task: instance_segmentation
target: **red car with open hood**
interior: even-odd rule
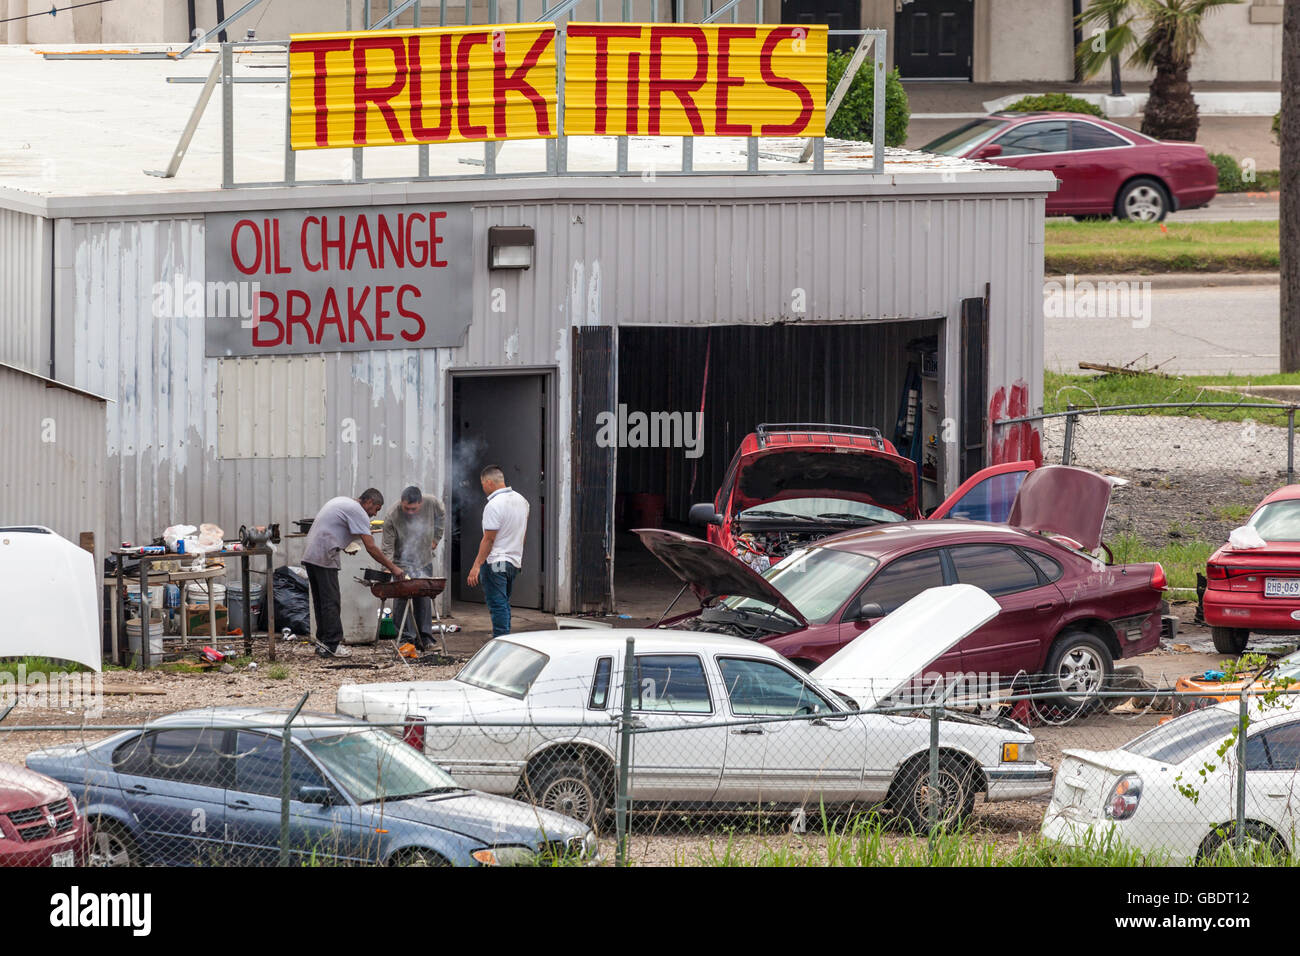
[[[20,766],[0,763],[0,867],[25,866],[78,866],[86,862],[87,834],[85,819],[78,810],[68,788],[58,781]]]
[[[656,528],[637,531],[646,546],[696,594],[702,609],[664,622],[669,626],[735,634],[758,640],[805,667],[816,666],[908,599],[931,587],[964,582],[982,588],[999,602],[1001,613],[935,662],[931,670],[947,675],[976,673],[1005,685],[1021,675],[1047,678],[1039,686],[1068,695],[1070,704],[1080,704],[1106,684],[1116,659],[1154,650],[1161,638],[1164,571],[1158,563],[1107,564],[1100,536],[1112,488],[1108,478],[1081,468],[1023,464],[997,466],[974,476],[939,510],[937,520],[888,521],[831,536],[791,552],[761,576],[718,544]],[[997,489],[1019,480],[1005,523],[958,519],[963,513],[987,513]]]

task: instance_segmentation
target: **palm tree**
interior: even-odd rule
[[[1082,76],[1090,77],[1100,72],[1111,58],[1128,54],[1128,65],[1155,70],[1141,128],[1144,134],[1160,139],[1195,141],[1198,129],[1199,116],[1188,79],[1188,71],[1197,46],[1203,38],[1202,21],[1212,9],[1242,0],[1093,0],[1077,19],[1081,27],[1100,27],[1104,32],[1101,43],[1097,37],[1086,38],[1077,46],[1076,55]]]

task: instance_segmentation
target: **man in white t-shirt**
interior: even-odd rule
[[[494,637],[510,633],[511,621],[510,599],[513,582],[521,566],[530,505],[525,498],[506,485],[503,470],[498,466],[492,465],[483,469],[480,476],[482,489],[488,497],[482,520],[483,535],[478,552],[467,578],[468,586],[475,587],[482,583],[486,602],[491,615]]]

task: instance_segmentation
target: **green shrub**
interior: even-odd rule
[[[827,137],[868,142],[872,137],[874,82],[872,62],[868,57],[857,73],[827,130]],[[885,95],[885,145],[893,147],[901,146],[906,141],[910,114],[909,103],[896,68],[887,75]],[[827,57],[827,94],[828,100],[848,65],[851,56],[850,52],[830,52]]]
[[[1272,135],[1275,143],[1280,143],[1280,137],[1281,133],[1280,128],[1280,111],[1275,114],[1272,120],[1271,129]]]
[[[1219,153],[1209,153],[1208,157],[1218,169],[1218,188],[1220,192],[1237,192],[1242,191],[1247,187],[1242,178],[1242,171],[1240,165],[1236,159],[1230,155]]]
[[[1046,93],[1046,94],[1026,96],[1005,108],[1009,111],[1024,112],[1048,111],[1082,113],[1104,118],[1104,114],[1100,108],[1086,100],[1064,93]]]

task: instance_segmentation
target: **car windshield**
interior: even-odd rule
[[[462,789],[449,774],[422,754],[397,738],[376,730],[363,730],[336,736],[317,738],[305,741],[306,748],[354,800],[361,803],[403,799],[416,796]]]
[[[1300,650],[1276,660],[1272,670],[1267,673],[1267,680],[1280,680],[1295,681],[1300,679]]]
[[[920,148],[924,152],[952,156],[960,156],[992,137],[1006,125],[1004,121],[986,118],[971,121],[933,140]]]
[[[762,576],[786,597],[810,624],[825,623],[857,590],[879,563],[874,557],[828,548],[811,548],[794,551]],[[726,607],[735,610],[771,612],[770,604],[756,599],[733,597],[724,602]]]
[[[1237,725],[1240,716],[1234,711],[1220,709],[1216,707],[1194,711],[1155,728],[1121,748],[1126,752],[1170,764],[1179,764],[1211,743],[1227,740]]]
[[[462,669],[455,680],[517,699],[523,699],[548,660],[547,656],[537,651],[503,640],[493,640],[484,646]]]
[[[1278,541],[1287,542],[1300,541],[1300,498],[1273,502],[1260,507],[1251,518],[1248,524],[1255,528],[1265,541]]]
[[[767,518],[778,519],[786,516],[815,521],[841,522],[855,524],[898,522],[906,520],[904,515],[867,503],[837,498],[810,497],[786,499],[764,503],[745,510],[738,515],[742,522],[746,518]]]

